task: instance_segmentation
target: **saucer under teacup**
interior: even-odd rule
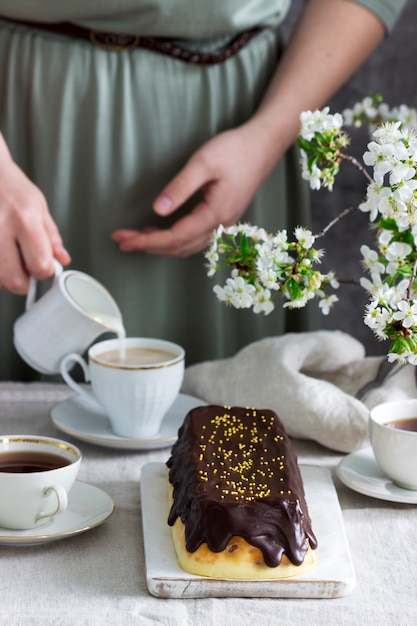
[[[102,489],[94,485],[76,480],[68,496],[68,509],[60,515],[50,519],[39,527],[23,530],[14,530],[0,527],[0,545],[26,546],[46,543],[74,536],[92,529],[104,523],[114,512],[115,506],[111,497]]]
[[[155,436],[147,438],[130,438],[117,435],[112,429],[109,419],[100,405],[94,401],[79,395],[75,395],[56,405],[52,409],[50,415],[51,420],[55,427],[69,435],[86,442],[105,447],[139,451],[165,448],[173,445],[177,438],[178,430],[189,410],[197,406],[207,404],[199,398],[180,393],[164,417],[159,431]]]
[[[336,469],[337,476],[346,486],[359,493],[375,498],[393,502],[409,504],[417,504],[417,491],[402,488],[394,483],[382,470],[377,463],[371,446],[356,451],[348,455],[342,459]]]

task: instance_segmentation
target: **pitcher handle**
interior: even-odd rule
[[[34,276],[30,276],[29,285],[26,300],[25,307],[26,312],[31,309],[36,299],[37,280]],[[62,274],[63,270],[63,266],[55,259],[53,259],[54,265],[54,272],[55,270],[54,279],[54,283],[58,277]]]
[[[63,378],[67,385],[82,396],[97,403],[97,401],[93,393],[85,389],[72,378],[68,370],[71,368],[74,362],[78,363],[82,368],[84,376],[86,382],[90,382],[90,378],[88,366],[84,359],[78,353],[71,353],[63,358],[60,365],[60,371]]]

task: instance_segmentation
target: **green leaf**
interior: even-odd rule
[[[314,151],[316,147],[314,143],[300,136],[297,139],[297,143],[299,147],[303,150],[308,153]]]
[[[319,158],[317,154],[314,154],[308,158],[307,162],[307,166],[310,173],[312,172],[313,167],[317,162]]]
[[[405,243],[409,244],[413,249],[414,245],[414,237],[411,231],[409,230],[407,230],[400,233],[401,237],[400,240]]]
[[[395,353],[400,354],[404,352],[408,352],[410,349],[410,345],[408,341],[404,336],[397,334],[390,347],[388,352],[391,353]],[[392,335],[390,335],[390,338],[392,338]]]
[[[240,247],[242,255],[244,258],[248,255],[249,251],[249,246],[247,238],[246,233],[242,233]]]
[[[397,232],[398,232],[398,228],[396,222],[391,218],[381,218],[378,223],[378,227],[379,227],[386,230],[391,230]]]
[[[286,281],[284,285],[284,289],[288,292],[289,295],[291,300],[296,300],[298,297],[300,293],[300,288],[298,283],[295,279],[291,277]]]

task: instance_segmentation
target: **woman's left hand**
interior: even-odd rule
[[[202,146],[155,200],[153,208],[161,216],[172,214],[199,189],[204,192],[204,199],[187,216],[180,219],[169,229],[117,230],[111,235],[122,250],[140,250],[150,253],[170,256],[185,257],[203,250],[206,246],[211,232],[220,224],[227,226],[239,221],[262,182],[297,136],[300,123],[299,116],[302,111],[319,107],[344,83],[384,37],[385,29],[379,18],[366,7],[360,4],[343,0],[310,0],[303,10],[298,24],[258,109],[249,121],[238,128],[221,133]]]
[[[159,216],[167,216],[173,213],[187,201],[197,190],[203,191],[203,199],[190,213],[173,224],[171,228],[164,229],[154,228],[139,230],[120,229],[112,233],[112,239],[117,242],[121,251],[142,251],[153,254],[177,257],[186,257],[199,252],[206,248],[210,234],[219,224],[230,225],[239,221],[268,172],[270,168],[265,161],[266,151],[262,151],[250,123],[238,128],[224,132],[210,140],[194,153],[184,167],[168,184],[154,202],[153,209]]]

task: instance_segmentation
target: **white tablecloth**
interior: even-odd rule
[[[83,452],[83,460],[78,479],[100,486],[114,498],[116,511],[104,524],[80,535],[36,546],[0,546],[0,625],[113,625],[216,626],[290,624],[295,626],[388,624],[415,625],[417,621],[417,550],[415,538],[417,527],[417,506],[386,502],[359,494],[342,485],[333,472],[341,456],[312,443],[294,441],[300,463],[313,463],[331,467],[338,494],[357,579],[356,587],[347,597],[333,599],[252,599],[248,598],[160,599],[149,595],[146,583],[139,486],[142,466],[151,461],[167,461],[170,450],[136,452],[103,448],[73,439]],[[24,433],[53,436],[71,440],[69,436],[59,432],[48,418],[51,406],[71,395],[65,386],[56,384],[0,383],[0,434]]]

